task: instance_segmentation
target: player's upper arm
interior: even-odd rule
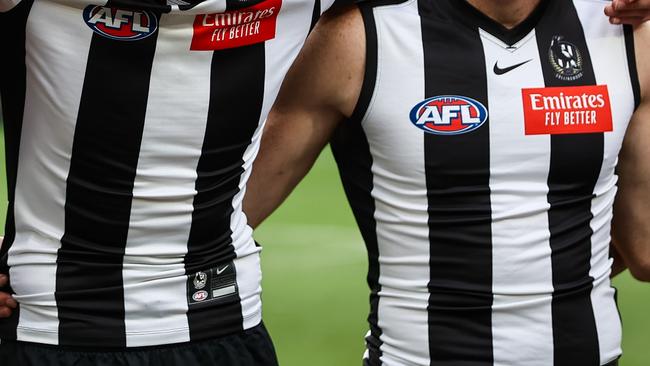
[[[365,37],[361,16],[356,6],[343,9],[331,10],[323,16],[306,42],[305,46],[287,74],[279,95],[267,121],[259,152],[245,196],[244,209],[249,218],[249,223],[254,227],[267,217],[283,200],[309,170],[339,123],[351,115],[356,104],[362,86],[365,64]]]
[[[650,68],[646,67],[650,62],[650,24],[645,23],[635,29],[635,48],[637,59],[637,68],[640,85],[640,104],[630,122],[619,158],[618,170],[619,176],[619,191],[616,199],[614,211],[613,238],[615,245],[632,273],[639,280],[650,281],[650,219],[650,143],[650,80]]]
[[[363,80],[365,65],[365,38],[362,19],[358,8],[352,6],[342,9],[332,9],[323,16],[308,39],[303,49],[287,74],[278,97],[269,116],[263,144],[273,145],[293,143],[300,152],[310,152],[315,149],[319,151],[328,142],[333,131],[340,122],[352,114],[359,96]],[[312,154],[299,154],[296,158],[309,159]]]
[[[365,39],[362,20],[359,11],[356,7],[347,7],[342,9],[332,9],[321,18],[286,77],[279,96],[274,106],[274,111],[300,110],[309,111],[317,117],[317,112],[325,113],[329,120],[334,113],[339,118],[351,115],[359,95],[364,72],[365,46]]]

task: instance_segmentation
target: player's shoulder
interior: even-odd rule
[[[418,0],[336,0],[334,4],[328,11],[324,13],[320,21],[324,26],[333,28],[344,29],[349,29],[352,27],[358,27],[363,26],[363,20],[361,13],[363,10],[371,8],[398,7]]]
[[[312,36],[321,39],[321,41],[333,47],[340,48],[344,48],[353,47],[358,42],[363,40],[363,21],[358,6],[354,4],[334,7],[325,12],[315,28]]]
[[[397,9],[405,7],[412,3],[417,3],[418,0],[358,0],[354,2],[357,6],[364,10],[371,9]]]
[[[635,27],[634,34],[635,32],[635,37],[639,43],[640,42],[641,42],[640,46],[645,48],[647,50],[650,45],[650,21],[641,24]]]
[[[330,24],[330,27],[332,22],[338,22],[349,21],[355,17],[356,17],[359,11],[358,5],[355,1],[350,3],[341,4],[332,7],[327,10],[319,21]]]
[[[354,98],[355,91],[361,83],[365,62],[365,30],[358,7],[354,5],[330,9],[322,16],[308,38],[301,52],[289,73],[283,87],[284,91],[296,95],[308,92],[311,96],[306,103],[310,105],[325,106],[343,114],[348,114],[348,108]],[[307,84],[309,88],[305,90]]]

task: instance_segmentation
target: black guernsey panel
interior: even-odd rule
[[[591,298],[593,278],[589,276],[591,255],[591,237],[593,233],[590,224],[593,217],[591,207],[595,187],[601,168],[604,150],[604,133],[579,134],[551,135],[551,157],[548,181],[549,222],[553,285],[552,314],[555,366],[584,366],[600,364],[598,338]],[[583,29],[572,1],[549,1],[548,10],[535,30],[541,59],[550,61],[542,63],[545,85],[551,87],[597,85]],[[561,74],[549,59],[562,53],[559,47],[571,48],[570,52],[576,55],[577,67]]]
[[[8,275],[8,251],[12,245],[15,237],[14,202],[20,141],[25,103],[26,79],[25,54],[25,39],[26,23],[33,1],[23,1],[8,13],[0,13],[0,44],[5,53],[0,58],[0,96],[2,103],[2,116],[5,140],[6,173],[8,194],[8,202],[4,240],[0,248],[0,273]],[[0,339],[16,339],[16,329],[19,317],[19,306],[9,318],[0,318]],[[6,287],[1,290],[13,293],[12,288]]]
[[[92,37],[73,143],[69,174],[67,179],[65,213],[65,229],[57,259],[56,297],[59,320],[59,343],[63,345],[121,347],[126,345],[122,267],[129,225],[133,190],[145,119],[152,66],[158,33],[137,42],[117,42],[94,33]],[[105,83],[107,77],[129,80],[128,89],[120,83]]]
[[[206,271],[218,265],[226,265],[237,256],[232,243],[231,217],[234,211],[232,202],[239,189],[239,184],[243,170],[243,155],[249,145],[260,120],[264,90],[265,66],[265,46],[263,42],[255,45],[213,52],[210,81],[211,86],[207,125],[202,150],[197,169],[196,194],[193,204],[194,208],[185,263],[186,273],[191,276],[198,271]],[[237,332],[243,328],[240,299],[237,294],[219,300],[191,305],[188,312],[191,339],[203,338]]]
[[[313,10],[312,14],[312,18],[310,26],[310,31],[311,29],[312,31],[315,26],[321,15],[321,1],[319,0],[314,0]]]
[[[424,134],[425,167],[428,204],[430,249],[429,316],[429,346],[432,365],[457,365],[457,360],[463,360],[472,365],[493,365],[491,308],[492,302],[492,249],[490,193],[489,120],[478,129],[469,133],[452,136]],[[488,106],[487,81],[484,52],[478,29],[458,27],[439,14],[450,14],[450,4],[448,0],[435,2],[423,0],[419,2],[424,56],[425,98],[448,95],[468,97]]]
[[[634,97],[634,101],[635,109],[639,106],[640,102],[640,84],[636,61],[636,57],[633,26],[625,25],[624,28],[624,33],[628,65],[633,93]]]

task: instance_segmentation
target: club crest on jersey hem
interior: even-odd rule
[[[483,104],[476,100],[465,96],[449,95],[442,95],[428,98],[415,105],[410,112],[410,121],[416,127],[430,134],[443,135],[458,135],[468,133],[478,129],[488,120],[488,110]]]
[[[83,12],[83,18],[88,27],[98,34],[106,38],[121,41],[137,41],[148,37],[155,33],[158,27],[158,21],[157,17],[153,12],[145,10],[131,10],[119,8],[94,5],[88,5]]]
[[[215,305],[231,301],[238,296],[238,286],[236,280],[236,273],[234,263],[230,263],[190,274],[187,275],[187,298],[189,307],[205,303],[209,303]]]

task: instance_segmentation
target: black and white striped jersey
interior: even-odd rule
[[[337,131],[333,145],[343,182],[369,252],[370,320],[366,357],[368,365],[579,366],[603,365],[620,357],[621,325],[610,281],[610,226],[617,179],[615,169],[624,134],[639,97],[631,29],[610,25],[603,15],[604,0],[544,0],[525,22],[509,31],[461,0],[373,1],[361,6],[367,35],[368,62],[361,97],[352,119]]]
[[[5,125],[10,202],[3,253],[19,308],[12,318],[0,321],[1,338],[58,345],[132,347],[193,341],[228,334],[257,325],[261,321],[259,248],[255,245],[241,205],[247,179],[258,149],[262,126],[283,78],[316,19],[334,1],[326,0],[166,1],[0,0],[1,86]]]

